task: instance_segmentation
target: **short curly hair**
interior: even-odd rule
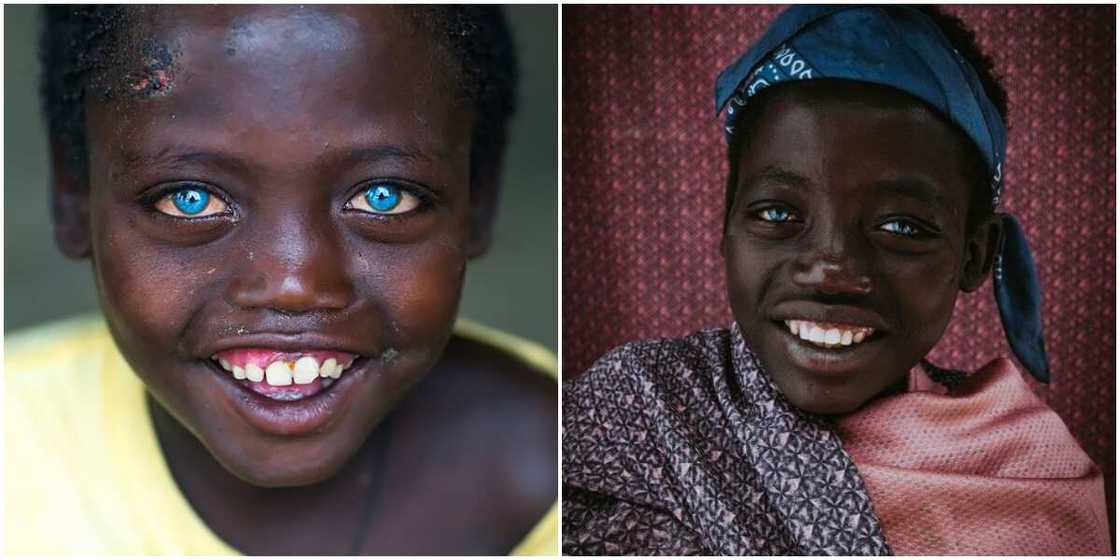
[[[164,9],[168,8],[110,5],[44,6],[44,21],[40,41],[40,55],[43,72],[40,90],[43,110],[50,136],[64,152],[68,169],[83,181],[88,181],[88,155],[85,119],[85,101],[90,94],[109,96],[112,92],[99,76],[121,60],[124,35],[136,29],[132,24],[142,9]],[[473,101],[476,116],[470,158],[472,191],[480,183],[481,173],[497,173],[507,140],[509,121],[515,111],[518,76],[518,68],[509,24],[500,6],[489,5],[410,6],[406,11],[419,26],[432,33],[450,52],[460,67],[460,91]]]

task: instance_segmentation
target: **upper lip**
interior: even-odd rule
[[[316,333],[305,332],[301,333],[285,333],[257,332],[225,338],[208,345],[202,353],[208,357],[227,350],[246,348],[263,348],[272,349],[283,352],[296,352],[312,350],[331,350],[354,354],[363,357],[376,353],[368,348],[363,348],[355,343]]]
[[[887,330],[887,323],[879,314],[863,308],[843,305],[823,305],[819,303],[804,301],[791,301],[781,303],[773,308],[772,316],[776,321],[799,320],[826,323],[840,324],[861,327],[869,327],[881,332]]]

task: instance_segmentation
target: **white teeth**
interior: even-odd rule
[[[839,329],[835,328],[831,328],[826,333],[824,343],[831,345],[835,345],[841,343],[842,336]]]
[[[340,378],[344,370],[352,364],[340,364],[337,358],[329,358],[321,363],[313,356],[305,355],[298,358],[294,363],[283,360],[274,361],[264,368],[255,364],[235,365],[223,358],[214,357],[224,370],[230,371],[235,379],[253,382],[260,382],[264,381],[273,386],[286,386],[294,384],[303,385],[313,383],[316,379],[335,380]]]
[[[809,321],[795,320],[786,320],[785,323],[792,334],[804,340],[824,347],[833,348],[855,344],[863,342],[875,330],[865,327],[856,327],[850,328],[832,327],[826,328],[818,324]]]
[[[258,366],[254,364],[249,364],[245,366],[244,372],[247,379],[252,382],[260,382],[264,380],[264,371]]]
[[[296,361],[292,370],[292,376],[295,383],[300,384],[308,384],[319,378],[319,365],[317,360],[311,356],[303,356]]]
[[[278,386],[286,386],[292,384],[292,369],[286,362],[280,361],[275,361],[268,365],[265,371],[265,377],[269,385]]]

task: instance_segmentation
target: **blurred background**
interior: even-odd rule
[[[487,255],[471,263],[468,269],[460,315],[533,340],[557,351],[558,264],[557,245],[557,6],[506,6],[518,51],[521,73],[518,111],[512,124],[510,143],[505,160],[504,184],[492,248]],[[54,246],[48,212],[48,165],[47,142],[38,96],[39,63],[36,50],[41,10],[36,6],[4,6],[4,265],[4,332],[98,309],[89,263],[66,260]]]

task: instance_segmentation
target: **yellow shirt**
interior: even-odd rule
[[[101,318],[84,317],[43,326],[5,340],[5,497],[6,553],[11,554],[174,554],[233,555],[239,553],[216,536],[196,514],[178,488],[161,451],[145,404],[145,388],[119,353]],[[456,334],[495,346],[556,377],[555,356],[539,345],[461,319],[455,326]],[[558,555],[558,508],[556,504],[510,554],[523,555]]]

